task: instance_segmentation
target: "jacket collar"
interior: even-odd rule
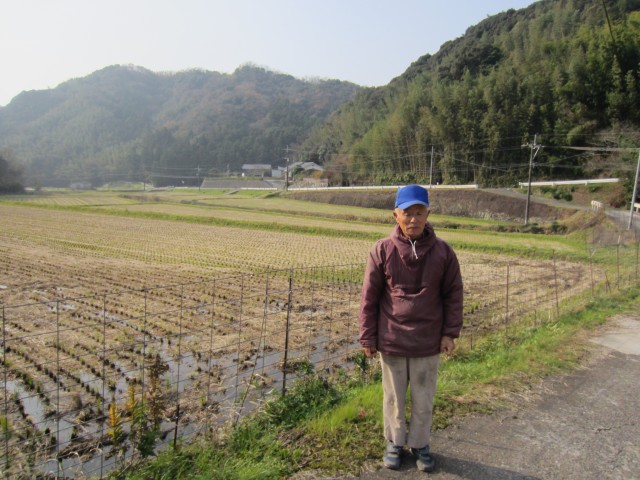
[[[434,228],[428,223],[427,223],[423,232],[422,237],[414,241],[412,241],[404,235],[398,224],[396,225],[392,234],[391,237],[393,243],[399,252],[402,259],[405,264],[414,264],[420,262],[434,244],[436,238]],[[418,258],[415,258],[416,254]]]

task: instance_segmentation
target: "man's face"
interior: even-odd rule
[[[404,209],[396,208],[393,213],[395,219],[403,233],[406,237],[415,240],[421,237],[427,221],[430,211],[425,205],[417,204]]]

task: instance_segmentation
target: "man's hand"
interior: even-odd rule
[[[455,344],[453,338],[447,336],[443,336],[441,340],[440,347],[440,352],[449,355],[453,352],[455,348]]]
[[[377,350],[375,346],[364,346],[363,349],[363,353],[364,353],[366,357],[370,358],[374,357],[377,353]]]

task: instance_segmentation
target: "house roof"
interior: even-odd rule
[[[302,167],[306,170],[318,170],[322,171],[324,170],[322,166],[319,165],[314,162],[304,162],[302,165]]]
[[[319,165],[314,162],[294,162],[288,167],[292,170],[296,168],[297,167],[299,167],[306,171],[311,170],[316,170],[323,171],[324,169],[323,167]]]
[[[242,167],[243,170],[271,169],[271,165],[267,164],[243,164]]]

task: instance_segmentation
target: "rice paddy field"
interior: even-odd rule
[[[280,198],[269,193],[184,190],[155,192],[51,192],[22,196],[0,197],[0,305],[2,309],[2,434],[0,440],[0,469],[8,479],[50,474],[70,477],[101,476],[121,458],[136,455],[137,432],[133,405],[146,405],[146,421],[159,436],[158,445],[167,445],[200,432],[211,431],[253,409],[272,391],[286,391],[286,382],[309,367],[338,370],[350,364],[357,349],[357,317],[362,271],[373,242],[389,234],[393,225],[390,211],[328,205]],[[467,321],[463,339],[470,346],[483,330],[499,328],[524,312],[535,322],[564,301],[614,279],[611,268],[593,258],[582,237],[496,233],[496,222],[460,218],[457,229],[438,228],[452,219],[433,217],[436,233],[455,247],[464,273]]]

